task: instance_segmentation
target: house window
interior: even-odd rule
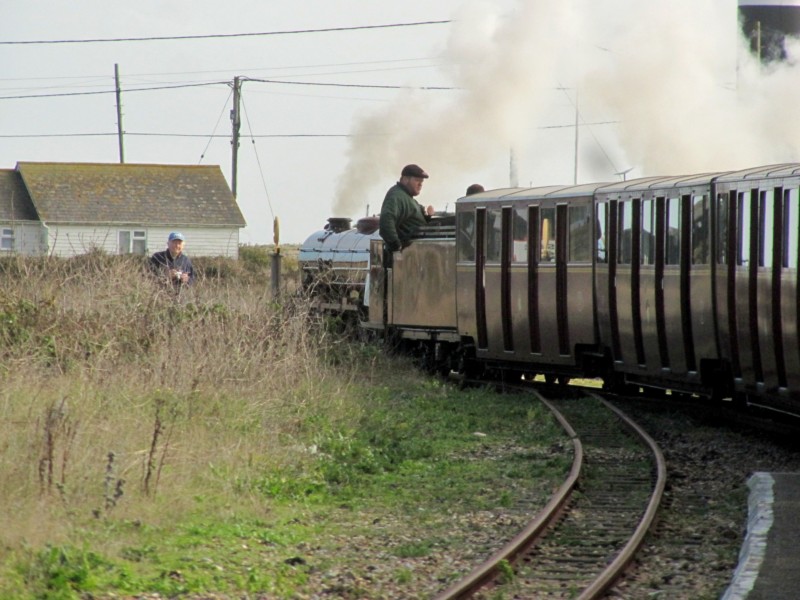
[[[12,251],[14,248],[14,230],[10,228],[2,228],[2,235],[0,235],[0,251]]]
[[[118,236],[118,250],[119,254],[138,254],[143,255],[147,253],[146,232],[143,230],[120,230]]]

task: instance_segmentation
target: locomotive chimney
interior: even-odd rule
[[[328,219],[328,224],[326,227],[326,229],[335,233],[340,233],[351,229],[352,218],[336,217],[332,217]]]

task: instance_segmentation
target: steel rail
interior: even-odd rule
[[[667,473],[665,460],[662,452],[654,440],[637,424],[621,411],[596,393],[588,393],[598,399],[611,410],[647,444],[655,457],[656,479],[653,492],[647,508],[634,533],[623,548],[614,559],[598,576],[593,583],[583,590],[577,600],[593,600],[601,597],[614,585],[633,559],[644,542],[645,537],[653,523],[665,490]]]
[[[534,390],[534,394],[553,414],[573,442],[574,454],[573,465],[567,478],[540,513],[517,535],[507,544],[446,590],[436,596],[434,600],[449,600],[469,597],[497,576],[502,562],[513,562],[541,536],[546,528],[560,516],[577,484],[583,466],[584,452],[582,443],[574,429],[555,405]],[[619,418],[621,422],[645,443],[654,457],[655,480],[647,507],[630,538],[603,570],[580,593],[578,600],[595,600],[601,598],[612,587],[629,565],[644,542],[645,537],[653,523],[666,486],[666,464],[662,452],[655,442],[642,428],[609,402],[595,393],[585,390],[587,394],[597,399]]]
[[[512,540],[452,586],[436,596],[434,600],[451,600],[470,597],[474,591],[497,575],[499,565],[504,561],[511,562],[537,539],[549,525],[555,521],[570,498],[578,481],[583,464],[583,445],[572,427],[554,405],[539,395],[540,400],[548,407],[572,441],[573,445],[573,463],[567,478],[536,517],[519,533]]]

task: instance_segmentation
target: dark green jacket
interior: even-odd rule
[[[424,207],[417,202],[403,185],[398,183],[388,190],[382,205],[379,223],[379,233],[390,250],[397,251],[408,245],[412,236],[420,226],[425,224],[429,219],[425,212]]]

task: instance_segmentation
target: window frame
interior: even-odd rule
[[[119,229],[117,236],[117,250],[118,254],[123,255],[131,254],[145,256],[148,252],[147,239],[147,230],[143,229]],[[123,236],[127,234],[127,250],[123,249]],[[139,250],[137,252],[137,245]]]
[[[14,252],[16,245],[16,238],[14,229],[10,227],[3,227],[0,231],[0,251],[5,252]]]

